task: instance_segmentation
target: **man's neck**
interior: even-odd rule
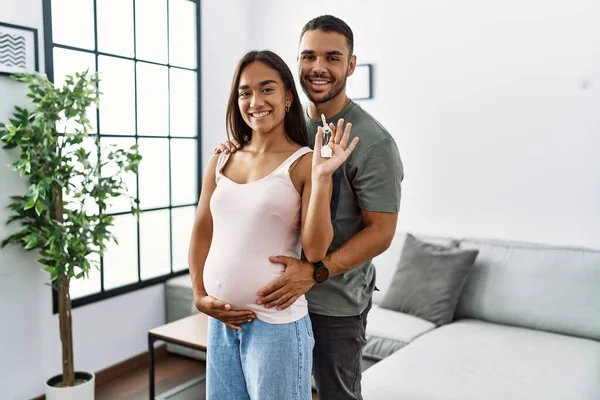
[[[334,116],[338,114],[350,103],[350,99],[344,94],[340,93],[339,95],[332,99],[324,103],[316,104],[309,101],[307,109],[309,118],[312,120],[321,120],[321,114],[325,115],[326,119],[329,119]]]

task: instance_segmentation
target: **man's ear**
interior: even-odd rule
[[[355,55],[352,55],[349,61],[348,72],[347,76],[351,76],[355,70],[357,61],[357,59]]]

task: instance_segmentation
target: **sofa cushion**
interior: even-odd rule
[[[600,251],[571,248],[545,246],[532,244],[470,239],[461,241],[460,247],[467,249],[479,249],[479,254],[462,292],[456,312],[456,318],[474,318],[498,323],[537,329],[600,340]]]
[[[363,351],[363,355],[368,358],[379,360],[384,358],[395,352],[421,335],[435,328],[434,324],[430,322],[414,316],[381,308],[375,304],[368,314],[366,334],[367,336],[367,342]]]
[[[438,326],[446,324],[452,321],[460,293],[479,250],[467,250],[430,243],[418,239],[412,235],[408,234],[402,251],[401,258],[389,288],[380,304],[380,307],[413,315],[434,323]]]
[[[395,236],[389,248],[382,254],[374,258],[373,263],[375,267],[377,291],[373,294],[373,303],[379,305],[390,285],[400,259],[400,257],[406,238],[406,233],[402,232],[398,232]],[[427,242],[441,245],[458,247],[459,241],[455,239],[443,237],[438,237],[415,234],[416,237]]]
[[[374,365],[363,374],[362,386],[364,400],[396,400],[400,399],[421,400],[538,400],[600,400],[600,343],[596,341],[473,320],[461,320],[426,333],[394,354]]]

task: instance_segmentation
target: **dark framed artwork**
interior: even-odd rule
[[[354,100],[369,99],[373,98],[372,81],[373,81],[372,64],[358,64],[355,69],[354,74],[347,79],[347,93],[348,97]]]
[[[22,72],[26,73],[39,72],[38,46],[38,34],[37,29],[0,22],[0,74],[10,74]]]

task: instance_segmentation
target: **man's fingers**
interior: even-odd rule
[[[283,287],[280,288],[265,296],[260,298],[257,302],[258,304],[262,304],[266,305],[267,309],[268,308],[272,307],[268,304],[272,304],[275,301],[277,300],[286,293]]]
[[[258,292],[258,296],[262,298],[271,294],[285,285],[285,281],[284,281],[283,277],[279,277],[272,282],[268,285],[263,288]],[[257,304],[261,304],[260,302]]]
[[[270,308],[275,307],[277,307],[278,311],[283,309],[281,306],[286,303],[292,298],[295,296],[293,294],[288,292],[284,294],[277,299],[266,305]]]
[[[221,144],[214,148],[213,151],[216,155],[217,154],[227,151],[228,151],[228,149],[224,144]]]
[[[233,140],[226,142],[227,145],[230,152],[233,153],[238,149],[242,147],[240,145],[235,139],[231,139]]]
[[[237,148],[238,149],[242,147],[241,146],[235,139],[230,140],[232,141],[227,141],[218,145],[217,147],[212,150],[216,154],[223,152],[227,154],[235,152]]]
[[[280,264],[284,264],[285,266],[289,266],[295,259],[291,257],[279,255],[280,256],[270,256],[269,259],[271,262]]]
[[[278,310],[284,310],[291,306],[298,298],[300,296],[291,296],[288,300],[278,307]]]

